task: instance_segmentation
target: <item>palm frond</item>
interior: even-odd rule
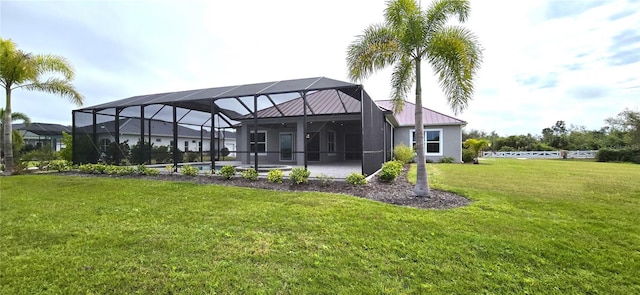
[[[395,64],[391,79],[392,89],[392,104],[394,113],[400,113],[403,109],[406,98],[406,94],[410,91],[412,86],[415,82],[415,65],[413,60],[407,57],[403,57]]]
[[[479,44],[477,38],[472,32],[465,28],[455,27],[446,27],[436,33],[432,38],[428,48],[428,59],[438,77],[440,85],[444,91],[448,103],[454,112],[457,114],[465,110],[473,95],[473,80],[480,65],[482,57],[482,49]]]
[[[374,71],[382,69],[394,63],[398,59],[399,45],[395,37],[390,29],[382,25],[371,25],[364,31],[363,35],[359,35],[353,43],[349,45],[346,58],[350,80],[355,81],[369,77]]]
[[[72,80],[75,75],[74,69],[68,61],[68,60],[60,56],[52,55],[46,54],[48,55],[36,55],[33,57],[34,63],[34,67],[37,72],[38,77],[39,76],[46,73],[54,73],[63,75],[67,80]]]
[[[43,82],[39,81],[35,81],[31,84],[24,84],[20,87],[30,90],[35,90],[54,94],[62,96],[67,98],[73,103],[77,105],[82,105],[84,98],[74,87],[68,80],[56,78],[50,78]]]
[[[19,112],[12,112],[11,115],[11,119],[12,123],[14,121],[21,120],[26,125],[30,125],[31,123],[31,119],[26,114]],[[4,108],[0,108],[0,119],[1,117],[3,121],[5,117],[5,113],[6,113]]]
[[[430,6],[425,11],[426,22],[428,25],[425,29],[425,34],[430,36],[445,26],[450,18],[454,16],[457,16],[459,22],[465,22],[468,17],[470,10],[470,4],[468,0],[437,0],[432,2]]]

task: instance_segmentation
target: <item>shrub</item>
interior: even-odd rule
[[[57,159],[57,155],[50,146],[44,145],[46,146],[40,147],[42,148],[32,150],[28,152],[27,152],[20,157],[22,161],[46,161],[53,160]]]
[[[476,156],[473,150],[466,148],[462,150],[462,159],[464,163],[470,163],[474,161],[474,159]]]
[[[283,181],[284,175],[282,171],[283,170],[277,169],[272,169],[274,170],[270,170],[267,175],[267,179],[269,182],[276,183],[280,183],[280,185]]]
[[[185,152],[184,154],[184,158],[185,162],[196,162],[199,158],[199,153],[195,152]]]
[[[378,176],[381,181],[386,182],[391,182],[395,180],[401,173],[402,172],[403,164],[401,161],[389,161],[383,164],[381,171]]]
[[[112,165],[104,165],[104,169],[102,173],[104,174],[113,175],[117,175],[118,173],[118,166]]]
[[[640,148],[633,148],[615,149],[603,148],[597,151],[596,158],[599,162],[632,162],[640,165]]]
[[[256,181],[258,178],[258,172],[253,168],[250,168],[243,170],[241,173],[242,178],[253,181]]]
[[[320,174],[316,176],[320,181],[322,185],[323,186],[327,186],[333,183],[334,182],[334,178],[331,176],[327,175],[323,173]]]
[[[413,160],[415,156],[415,152],[414,152],[413,148],[410,147],[403,144],[399,144],[394,147],[394,156],[395,160],[402,162],[404,164],[408,163]]]
[[[426,158],[425,161],[425,163],[433,163],[434,161],[432,159]]]
[[[49,162],[48,166],[48,170],[60,171],[60,172],[64,171],[68,171],[71,170],[72,166],[70,162],[66,160],[53,160]]]
[[[456,160],[452,157],[443,157],[440,161],[440,163],[452,163]]]
[[[234,166],[230,165],[224,165],[220,170],[220,175],[221,175],[226,179],[230,179],[234,177],[236,173],[236,170]]]
[[[147,175],[152,176],[159,175],[159,171],[157,169],[149,168],[143,165],[138,165],[136,169],[135,173],[139,175]]]
[[[290,180],[295,184],[297,184],[308,183],[308,179],[310,175],[310,171],[305,168],[301,167],[297,167],[292,169],[289,175]]]
[[[366,177],[363,175],[359,173],[353,172],[346,177],[345,181],[355,186],[360,185],[366,185],[367,183]]]
[[[113,166],[116,167],[116,174],[120,176],[131,175],[135,173],[136,171],[136,169],[132,167],[124,166]]]
[[[155,176],[159,175],[160,171],[157,169],[151,168],[147,168],[145,171],[145,175],[151,176]]]
[[[174,168],[176,168],[172,165],[167,165],[165,166],[165,170],[168,174],[172,175],[175,171]]]
[[[199,169],[198,168],[187,164],[188,165],[183,165],[181,169],[181,174],[186,176],[190,176],[194,177],[198,175],[199,171]]]

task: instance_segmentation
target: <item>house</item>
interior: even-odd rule
[[[145,131],[143,136],[141,133],[141,120],[128,118],[119,121],[119,142],[123,142],[127,141],[130,146],[136,144],[144,137],[144,142],[151,143],[155,146],[173,146],[173,125],[168,122],[156,120],[145,120]],[[178,150],[185,152],[191,151],[198,152],[209,152],[211,145],[211,135],[209,131],[204,129],[198,130],[181,125],[177,125],[178,141]],[[115,121],[113,120],[97,124],[96,136],[99,149],[103,152],[111,142],[115,142]],[[235,150],[235,132],[218,130],[214,134],[214,150],[218,150],[225,147],[230,150]]]
[[[72,134],[71,128],[63,125],[46,123],[32,123],[28,125],[22,124],[12,124],[12,129],[18,131],[23,137],[25,145],[30,145],[36,148],[39,148],[44,146],[48,146],[52,147],[54,151],[59,151],[65,146],[62,142],[62,133],[65,132],[69,134]]]
[[[455,159],[455,162],[462,162],[462,128],[468,123],[464,121],[423,107],[424,139],[425,155],[426,159],[434,162],[438,162],[445,157],[451,157]],[[403,109],[399,114],[394,114],[397,124],[394,125],[393,140],[394,146],[402,143],[406,145],[415,147],[415,112],[416,104],[406,101]],[[375,101],[383,109],[392,110],[392,104],[391,100]]]
[[[254,116],[250,114],[237,118],[241,123],[238,132],[238,146],[245,146],[251,151],[258,150],[259,161],[271,163],[303,165],[300,154],[306,142],[306,158],[308,162],[325,163],[345,161],[362,160],[362,144],[360,118],[360,103],[357,99],[333,90],[325,90],[308,94],[306,98],[308,111],[307,131],[301,139],[301,124],[303,113],[301,97],[257,111],[257,118],[261,123],[257,130],[258,135],[254,144],[255,131],[250,128]],[[462,128],[466,122],[456,118],[436,112],[427,108],[423,108],[423,117],[425,137],[425,158],[436,163],[445,157],[453,157],[457,163],[462,161]],[[392,102],[388,100],[374,102],[384,112],[392,128],[393,147],[399,144],[415,147],[415,104],[407,101],[401,113],[392,114]],[[249,153],[239,159],[245,164],[253,163]]]
[[[135,96],[73,111],[73,134],[84,134],[99,146],[101,122],[114,121],[113,128],[107,128],[115,141],[121,141],[128,136],[149,142],[159,139],[163,142],[168,141],[176,151],[181,148],[180,142],[187,141],[189,150],[193,142],[207,144],[205,130],[235,130],[235,149],[230,149],[243,164],[252,164],[258,169],[260,165],[280,164],[302,166],[319,164],[353,162],[361,164],[361,174],[371,174],[378,170],[384,162],[391,159],[393,146],[399,143],[412,144],[411,103],[399,114],[393,114],[388,101],[374,102],[361,85],[321,77],[309,78],[200,89]],[[448,156],[461,161],[461,128],[466,122],[425,108],[425,120],[427,156],[434,161]],[[163,138],[144,135],[154,131],[154,124],[159,124],[155,128],[170,126]],[[175,168],[181,159],[174,154],[173,161]],[[179,126],[193,126],[192,131],[185,131]],[[141,121],[158,121],[158,123],[140,124]],[[215,160],[212,156],[211,165],[215,167]]]

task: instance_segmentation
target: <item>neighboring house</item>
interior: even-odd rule
[[[43,146],[48,146],[52,147],[54,151],[60,151],[60,149],[64,148],[64,144],[62,144],[62,131],[71,134],[71,130],[69,127],[57,124],[41,123],[31,123],[30,125],[20,124],[12,124],[13,130],[18,130],[22,136],[26,145],[31,145],[36,148],[39,148]]]
[[[154,120],[146,120],[144,136],[141,133],[140,119],[125,118],[119,121],[119,141],[122,142],[128,141],[129,146],[137,144],[143,136],[145,142],[150,142],[155,146],[173,146],[173,128],[170,122]],[[206,130],[198,130],[180,125],[178,125],[178,149],[181,151],[210,152],[210,133]],[[96,129],[97,145],[101,151],[105,151],[109,144],[115,141],[115,121],[109,121],[97,124]],[[228,131],[216,131],[214,134],[214,151],[226,147],[231,151],[234,151],[236,147],[235,138],[235,133]],[[91,127],[87,127],[84,132],[88,133]]]
[[[462,162],[462,128],[468,123],[464,121],[423,107],[424,138],[425,158],[438,163],[444,157],[450,157],[454,158],[456,162]],[[394,146],[401,143],[415,148],[415,104],[410,102],[405,102],[402,112],[394,115],[398,124],[394,125],[393,140]],[[384,100],[375,102],[384,109],[392,110],[392,100]]]

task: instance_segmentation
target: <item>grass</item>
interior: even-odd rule
[[[53,293],[205,293],[276,293],[293,294],[316,293],[377,293],[400,294],[431,293],[577,293],[640,294],[640,167],[636,165],[572,161],[494,160],[481,165],[429,164],[432,186],[468,195],[475,202],[467,207],[443,211],[405,208],[347,196],[319,193],[294,193],[133,179],[71,177],[52,175],[0,177],[0,294]]]

